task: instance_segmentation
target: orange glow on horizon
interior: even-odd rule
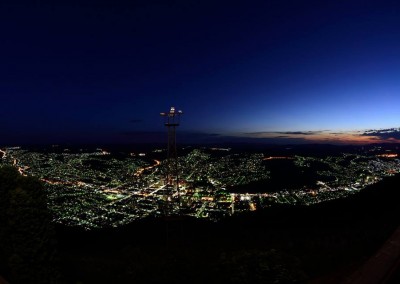
[[[305,144],[306,143],[313,143],[344,144],[363,145],[367,144],[380,143],[400,143],[400,140],[395,138],[383,139],[381,137],[377,136],[362,135],[361,132],[353,131],[355,132],[337,132],[315,131],[315,134],[311,131],[309,132],[300,133],[293,132],[293,134],[289,132],[285,133],[284,137],[282,137],[282,132],[263,132],[250,135],[250,137],[255,138],[280,139],[287,139],[289,143],[291,139],[303,140]]]

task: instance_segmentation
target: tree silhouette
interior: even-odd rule
[[[0,167],[0,273],[4,275],[11,283],[56,283],[58,275],[54,265],[56,256],[55,235],[51,222],[51,218],[47,206],[46,194],[42,185],[35,177],[22,177],[14,167]]]

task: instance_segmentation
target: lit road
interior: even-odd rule
[[[149,193],[148,196],[152,195],[161,190],[165,188],[166,186],[167,185],[163,185],[163,186]]]
[[[17,165],[18,163],[17,159],[13,159],[13,166],[17,167],[18,170],[20,174],[26,176],[25,172],[24,174],[24,170],[30,169],[29,168],[28,166],[22,167],[20,167]],[[0,154],[1,152],[2,156],[1,158],[4,159],[7,157],[7,152],[4,150],[0,149]],[[11,158],[13,158],[12,155]]]
[[[76,185],[82,187],[94,188],[93,187],[93,185],[84,182],[78,181],[69,181],[53,180],[41,178],[40,180],[51,185]],[[29,169],[29,167],[24,167],[23,170]]]
[[[17,168],[18,172],[23,176],[27,176],[27,175],[24,171],[30,168],[29,166],[24,166],[22,167],[18,165],[18,160],[14,158],[13,161],[13,166]],[[11,157],[12,159],[12,156]]]
[[[7,155],[6,151],[5,151],[1,149],[0,150],[1,155],[2,153],[2,157],[0,158],[4,159],[8,156]]]
[[[145,170],[149,170],[155,167],[160,165],[162,163],[158,160],[154,160],[155,164],[154,165],[139,169],[135,174],[135,176],[138,176],[142,174]]]

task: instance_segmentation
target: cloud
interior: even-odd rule
[[[273,136],[280,137],[275,135],[317,135],[323,133],[325,130],[321,131],[268,131],[250,132],[244,133],[245,135],[260,136]]]
[[[319,143],[342,144],[364,144],[384,142],[400,142],[400,128],[393,128],[389,129],[357,131],[330,132],[329,130],[313,131],[266,131],[242,133],[220,134],[211,132],[209,133],[203,132],[181,131],[177,132],[177,142],[185,144],[218,143],[278,144],[296,144]],[[119,133],[121,139],[127,142],[131,141],[152,142],[164,143],[167,139],[167,131],[127,131]]]
[[[376,130],[366,131],[361,131],[357,130],[353,131],[335,131],[329,130],[307,131],[266,131],[242,133],[236,135],[242,137],[251,138],[259,141],[277,143],[281,144],[294,142],[297,143],[319,143],[342,144],[364,144],[382,142],[397,142],[397,136],[393,136],[393,129],[387,129],[380,132],[390,132],[391,134],[385,140],[381,137],[376,136]]]
[[[292,137],[284,135],[267,137],[259,136],[245,136],[241,135],[239,136],[219,136],[217,142],[226,143],[232,143],[265,144],[303,144],[307,142],[306,138],[300,137]]]
[[[246,136],[264,138],[290,138],[298,136],[305,136],[318,135],[323,133],[327,131],[324,130],[322,131],[268,131],[252,132],[242,133]]]
[[[365,136],[376,137],[383,140],[400,140],[400,128],[390,128],[388,129],[368,130],[361,134],[359,135],[361,136]]]
[[[286,132],[279,132],[280,134],[295,135],[317,135],[323,132],[324,131],[305,131],[307,132],[301,131],[290,131]]]

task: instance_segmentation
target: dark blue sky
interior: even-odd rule
[[[21,143],[77,143],[81,142],[102,143],[162,142],[164,128],[158,112],[167,111],[172,104],[185,112],[180,129],[182,140],[203,142],[210,141],[258,139],[280,143],[316,141],[345,143],[398,139],[398,129],[391,131],[389,137],[369,135],[400,124],[400,5],[395,1],[337,1],[28,1],[11,1],[0,4],[1,45],[0,84],[0,144]]]

